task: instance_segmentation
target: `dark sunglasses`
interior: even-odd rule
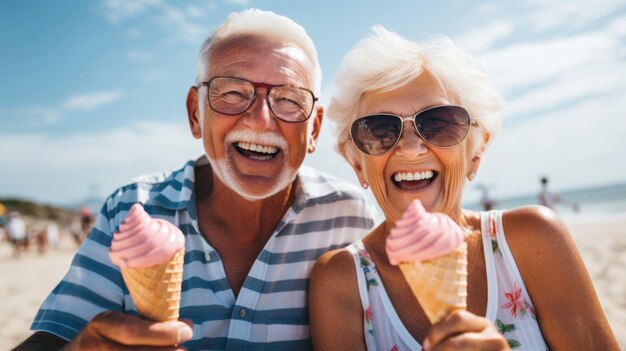
[[[402,136],[404,121],[412,120],[419,136],[428,144],[442,148],[451,147],[458,144],[465,139],[472,124],[477,125],[475,121],[463,107],[451,105],[445,105],[428,108],[412,116],[403,117],[398,115],[382,113],[360,117],[352,123],[350,137],[359,150],[368,155],[375,156],[384,154],[396,146]]]

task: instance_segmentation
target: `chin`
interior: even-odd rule
[[[216,175],[225,186],[246,200],[251,202],[266,199],[274,195],[287,188],[293,181],[297,174],[297,170],[287,166],[283,167],[278,175],[270,180],[258,180],[259,177],[252,177],[257,179],[257,181],[250,181],[244,180],[245,176],[239,175],[230,162],[224,159],[218,160],[213,160],[209,157],[210,162],[213,170]]]

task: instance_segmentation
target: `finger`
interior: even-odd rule
[[[91,350],[98,350],[133,351],[187,351],[187,348],[180,346],[147,346],[127,345],[123,345],[113,341],[109,340],[102,340],[95,344],[94,343],[94,347],[87,347],[84,349]],[[80,349],[83,350],[83,348]]]
[[[97,316],[92,320],[93,328],[101,335],[106,338],[119,343],[127,345],[168,346],[176,345],[191,339],[193,333],[192,329],[187,323],[180,321],[157,322],[140,318],[139,317],[115,312],[106,312]]]
[[[433,351],[453,351],[451,350],[460,351],[468,350],[477,351],[493,351],[508,350],[509,348],[506,341],[497,331],[494,333],[487,333],[483,332],[472,332],[462,333],[443,340],[428,350]]]
[[[479,332],[490,325],[492,325],[491,322],[484,318],[475,315],[469,312],[462,310],[457,310],[450,314],[441,321],[433,325],[430,329],[425,339],[424,344],[425,347],[434,346],[440,343],[444,340],[462,333],[471,332]]]

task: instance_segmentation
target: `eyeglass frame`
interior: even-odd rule
[[[455,105],[439,105],[437,106],[433,106],[420,111],[412,115],[405,116],[389,113],[380,113],[370,114],[358,117],[350,124],[350,128],[347,136],[347,140],[351,140],[359,151],[365,155],[370,156],[381,156],[386,154],[393,150],[399,143],[402,138],[405,121],[411,121],[415,131],[420,139],[427,144],[439,148],[451,148],[463,142],[467,137],[472,126],[476,127],[480,126],[477,120],[471,116],[467,110],[463,106]],[[455,144],[447,146],[438,146],[427,140],[423,137],[417,126],[416,117],[424,112],[441,107],[458,107],[462,109],[466,112],[469,119],[468,129],[464,136]],[[398,133],[398,138],[390,148],[384,152],[379,154],[370,154],[361,149],[355,141],[352,135],[352,130],[355,123],[360,120],[369,117],[374,117],[377,116],[387,116],[399,118],[401,120],[400,129]]]
[[[307,121],[311,116],[315,107],[315,103],[319,100],[315,95],[312,90],[303,87],[287,84],[282,84],[274,85],[265,83],[253,82],[243,78],[230,76],[215,76],[204,82],[197,83],[195,86],[199,90],[202,86],[206,86],[208,90],[212,81],[218,78],[225,78],[241,80],[252,84],[254,91],[253,96],[248,106],[242,111],[238,113],[225,113],[215,110],[211,103],[210,94],[207,93],[207,100],[210,108],[215,112],[225,115],[234,116],[242,114],[247,111],[255,102],[257,95],[257,88],[259,87],[266,88],[265,100],[273,115],[278,119],[287,123],[299,123]],[[269,97],[271,90],[275,87],[290,87],[303,90],[311,94],[313,101],[311,108],[306,118],[302,120],[294,121],[287,120],[280,117],[273,110]]]

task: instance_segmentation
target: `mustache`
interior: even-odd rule
[[[247,130],[238,130],[236,131],[231,131],[226,134],[224,140],[226,145],[241,141],[245,142],[270,146],[276,147],[284,151],[288,149],[288,144],[286,139],[281,135],[277,133],[268,132],[264,132],[260,133]]]

